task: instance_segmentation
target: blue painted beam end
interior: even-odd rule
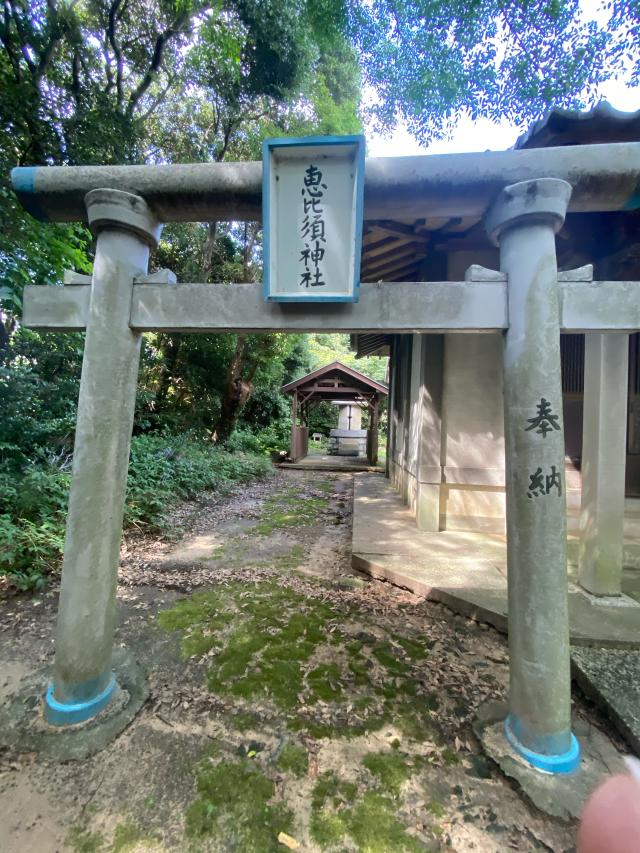
[[[22,205],[32,216],[41,221],[48,221],[48,217],[39,205],[35,191],[35,185],[36,173],[39,167],[32,166],[30,167],[16,167],[11,170],[11,180],[12,186]]]

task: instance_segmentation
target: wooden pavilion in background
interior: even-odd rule
[[[308,417],[310,409],[320,402],[325,401],[357,405],[369,412],[369,425],[367,435],[367,458],[370,464],[376,465],[378,456],[378,430],[380,397],[388,394],[387,386],[368,377],[360,372],[337,361],[333,362],[283,386],[282,391],[292,396],[292,433],[290,454],[294,462],[308,454]]]

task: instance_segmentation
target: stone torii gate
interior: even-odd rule
[[[391,209],[399,216],[485,216],[487,230],[500,247],[501,272],[471,268],[464,281],[362,283],[359,303],[302,305],[263,302],[260,285],[173,284],[170,276],[147,276],[148,251],[156,244],[162,222],[260,218],[260,163],[144,167],[59,167],[14,169],[13,185],[22,203],[34,216],[55,221],[87,221],[98,237],[92,278],[71,275],[65,288],[26,287],[23,324],[36,329],[86,330],[57,633],[54,675],[44,701],[48,722],[63,726],[92,718],[109,703],[116,687],[111,662],[121,526],[141,335],[144,331],[317,331],[378,333],[484,332],[504,335],[504,370],[509,608],[510,696],[505,731],[512,748],[535,767],[567,773],[579,765],[579,747],[571,729],[563,432],[559,344],[560,331],[589,332],[604,352],[616,335],[640,329],[640,282],[591,280],[583,271],[558,275],[554,236],[568,210],[585,212],[640,207],[640,143],[628,143],[367,161],[365,183],[365,218],[385,218]],[[550,431],[528,428],[535,416],[554,416]],[[594,537],[604,537],[598,521],[603,502],[592,501]]]

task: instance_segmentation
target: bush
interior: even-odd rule
[[[137,435],[132,441],[124,519],[125,526],[148,525],[161,530],[165,513],[179,500],[189,498],[204,490],[227,491],[231,485],[269,475],[271,466],[267,457],[241,452],[233,453],[193,436],[151,435]],[[42,455],[19,474],[0,472],[0,573],[20,590],[39,588],[45,584],[47,577],[59,571],[62,556],[70,475],[68,461],[48,461]]]
[[[163,512],[177,500],[188,498],[203,490],[225,490],[235,483],[246,482],[256,477],[264,477],[271,470],[266,459],[244,452],[233,452],[217,447],[206,441],[187,436],[156,435],[152,434],[133,437],[132,443],[125,511],[125,524],[142,523],[161,525]]]
[[[45,578],[57,570],[62,557],[64,540],[64,522],[60,519],[53,519],[41,523],[37,523],[25,518],[14,518],[4,513],[0,518],[0,573],[8,576],[11,581],[19,590],[40,589],[45,585]]]
[[[258,454],[263,454],[265,449],[259,436],[245,429],[235,429],[225,443],[226,450],[233,452],[240,452]]]
[[[63,550],[66,511],[70,474],[49,463],[30,464],[23,472],[20,478],[3,473],[0,477],[0,574],[9,575],[14,585],[19,589],[40,588],[44,583],[44,578],[56,570],[60,563]]]
[[[230,436],[225,445],[227,449],[233,452],[241,451],[247,453],[269,454],[273,451],[284,450],[289,446],[290,436],[290,425],[286,423],[276,423],[255,433],[249,431],[245,429],[236,429]]]

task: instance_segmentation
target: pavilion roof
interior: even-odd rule
[[[372,379],[360,372],[338,361],[334,361],[306,375],[283,386],[281,390],[285,393],[293,393],[297,391],[314,392],[314,396],[326,399],[339,399],[343,397],[353,398],[356,392],[367,394],[388,395],[388,385]]]

